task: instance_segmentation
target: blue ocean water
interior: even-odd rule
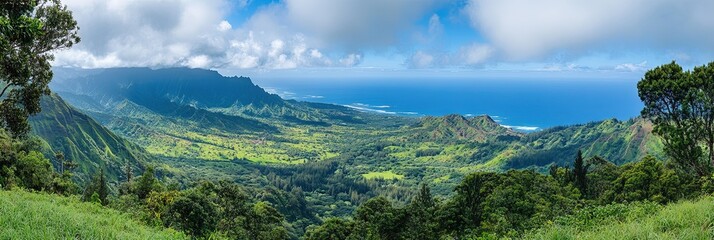
[[[439,116],[454,113],[470,116],[488,114],[503,125],[526,131],[556,126],[577,124],[614,118],[625,120],[638,116],[643,106],[637,95],[636,85],[638,80],[634,78],[624,79],[503,79],[434,78],[414,79],[388,78],[350,79],[300,79],[277,78],[273,79],[253,79],[256,84],[287,99],[338,104],[366,111],[380,112],[386,114],[412,115],[416,116],[431,115]]]

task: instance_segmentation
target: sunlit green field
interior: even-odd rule
[[[381,172],[372,172],[364,174],[361,175],[366,179],[370,180],[375,179],[392,180],[394,179],[399,180],[404,178],[404,176],[399,174],[397,174],[391,171],[385,171]]]

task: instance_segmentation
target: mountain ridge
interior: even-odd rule
[[[110,181],[115,183],[123,179],[124,169],[128,163],[135,169],[141,169],[151,157],[144,152],[142,148],[116,135],[89,116],[80,112],[65,102],[62,98],[55,94],[51,94],[42,98],[41,102],[42,112],[30,118],[33,134],[41,138],[46,144],[47,148],[43,150],[43,154],[50,159],[56,167],[60,165],[54,157],[54,152],[62,152],[66,159],[77,163],[78,167],[74,171],[76,177],[82,182],[87,182],[99,168],[104,168]]]

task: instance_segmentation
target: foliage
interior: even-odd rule
[[[711,190],[711,178],[698,179],[677,171],[673,165],[660,162],[650,156],[644,157],[641,161],[617,166],[597,156],[588,159],[577,153],[573,166],[582,170],[553,166],[549,175],[544,175],[531,170],[512,170],[504,173],[478,172],[468,175],[455,190],[455,195],[443,201],[435,201],[425,184],[407,206],[403,207],[383,197],[373,198],[362,204],[353,215],[353,220],[328,220],[320,226],[310,227],[306,234],[307,239],[391,239],[444,239],[497,238],[501,237],[514,238],[527,237],[532,232],[555,225],[585,231],[596,229],[599,225],[635,220],[646,217],[662,205],[682,199],[694,198]],[[581,190],[577,187],[583,182],[588,183]],[[583,176],[576,176],[576,171]]]
[[[82,196],[82,200],[86,201],[95,202],[95,194],[97,199],[100,204],[107,205],[108,201],[109,191],[104,171],[101,167],[99,172],[97,172],[92,181],[86,187],[84,191]]]
[[[123,213],[94,204],[81,202],[76,196],[70,197],[61,197],[56,195],[44,193],[32,193],[20,190],[0,191],[0,239],[7,239],[188,239],[184,234],[170,229],[156,229],[139,223]]]
[[[47,191],[67,195],[77,192],[77,185],[71,181],[72,174],[69,171],[62,174],[55,172],[49,160],[42,154],[30,149],[36,149],[35,142],[26,140],[20,141],[11,138],[2,130],[0,130],[0,171],[0,187],[7,189],[17,187],[40,191]]]
[[[714,238],[714,230],[711,224],[711,213],[714,209],[714,200],[709,196],[698,200],[690,201],[683,201],[663,207],[650,203],[618,204],[585,210],[578,214],[564,219],[553,225],[526,235],[523,239],[710,239]]]
[[[198,191],[187,191],[171,203],[165,213],[163,219],[167,226],[183,230],[193,236],[200,237],[204,236],[208,233],[214,231],[217,221],[217,208],[214,203],[209,200],[206,195]]]
[[[59,0],[23,0],[19,1],[3,1],[0,5],[0,57],[0,89],[0,125],[15,136],[21,136],[27,133],[29,126],[27,122],[27,116],[40,112],[40,96],[49,94],[48,84],[52,78],[52,71],[50,63],[53,59],[52,51],[60,49],[70,48],[80,40],[77,34],[78,26],[71,13]]]
[[[685,194],[686,188],[682,187],[686,185],[677,173],[672,169],[667,168],[660,162],[651,157],[645,157],[640,162],[632,163],[622,166],[622,172],[618,178],[613,182],[614,187],[613,200],[617,202],[626,202],[647,200],[657,202],[664,203],[676,200],[682,198]]]
[[[702,176],[709,174],[714,163],[714,112],[714,90],[711,86],[714,81],[714,63],[696,68],[694,73],[688,71],[684,72],[678,64],[673,62],[648,71],[638,85],[639,95],[645,106],[642,112],[642,116],[651,120],[655,125],[654,132],[663,138],[665,151],[682,170]],[[709,157],[703,156],[706,154],[701,145],[706,145]]]
[[[576,158],[574,162],[573,169],[572,173],[573,173],[574,184],[576,188],[580,191],[581,195],[586,195],[588,187],[587,178],[587,174],[589,166],[585,164],[585,160],[583,159],[582,152],[578,151]]]
[[[165,186],[155,178],[153,168],[149,167],[145,173],[135,181],[128,183],[126,195],[120,196],[116,203],[111,206],[129,213],[151,225],[161,225],[181,230],[194,237],[205,238],[221,237],[237,239],[289,239],[289,233],[285,226],[284,216],[268,203],[260,201],[255,201],[247,194],[243,188],[231,182],[221,181],[215,183],[203,181],[191,188],[179,191]]]
[[[308,229],[305,235],[305,240],[338,240],[347,239],[351,235],[354,230],[354,221],[337,218],[331,218],[324,221],[324,223],[319,226],[312,228]]]

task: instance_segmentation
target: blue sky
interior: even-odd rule
[[[73,49],[59,52],[53,65],[89,68],[139,66],[150,67],[172,67],[181,66],[216,69],[224,73],[241,75],[262,74],[286,75],[304,73],[329,76],[349,75],[360,73],[403,75],[408,76],[417,73],[465,75],[505,72],[526,75],[536,72],[561,73],[565,75],[631,73],[639,75],[647,69],[674,60],[689,68],[714,60],[714,2],[709,0],[462,0],[145,0],[63,0],[78,20],[83,41]]]

